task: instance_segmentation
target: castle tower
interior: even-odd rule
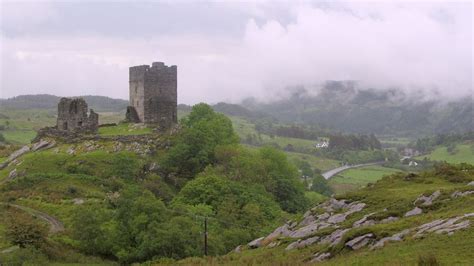
[[[151,66],[145,65],[130,67],[129,78],[129,85],[130,105],[127,111],[127,119],[133,122],[140,122],[148,124],[157,124],[163,128],[169,128],[172,124],[177,123],[177,66],[167,66],[161,62],[154,62]]]

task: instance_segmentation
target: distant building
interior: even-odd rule
[[[98,131],[98,114],[91,109],[88,115],[88,106],[84,99],[80,98],[61,98],[58,107],[57,128],[58,130],[76,132],[89,132],[93,133]]]
[[[161,62],[154,62],[151,67],[147,65],[134,66],[129,68],[129,83],[130,105],[127,109],[126,117],[130,122],[152,124],[156,124],[163,128],[170,128],[173,124],[177,123],[177,66],[167,66]]]
[[[313,146],[315,146],[315,148],[328,148],[329,146],[329,142],[325,141],[317,143]]]

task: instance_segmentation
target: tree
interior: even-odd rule
[[[222,114],[214,112],[209,105],[202,103],[193,106],[192,111],[188,117],[182,119],[181,123],[183,127],[182,131],[176,139],[173,146],[167,154],[162,163],[163,168],[169,173],[174,173],[178,176],[183,178],[190,179],[203,170],[206,166],[215,162],[214,150],[218,145],[235,144],[240,140],[233,130],[232,123],[227,117]]]
[[[329,185],[326,179],[320,174],[315,174],[312,181],[311,190],[319,193],[323,195],[330,196],[333,194],[333,190],[332,189]]]

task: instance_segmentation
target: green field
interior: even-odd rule
[[[351,169],[342,172],[335,176],[329,179],[329,183],[336,193],[337,194],[345,193],[345,192],[360,188],[370,183],[374,183],[379,180],[384,176],[392,174],[401,171],[397,169],[374,165],[375,166],[370,166]]]
[[[121,123],[123,124],[119,124],[116,126],[104,127],[100,127],[99,130],[99,134],[103,136],[125,135],[135,135],[148,134],[152,132],[152,129],[140,124],[135,124]]]
[[[288,157],[291,161],[295,161],[299,160],[306,161],[310,164],[312,168],[315,168],[320,170],[323,172],[341,166],[340,162],[336,160],[326,158],[314,156],[312,155],[294,152],[286,152],[286,153]]]
[[[445,161],[449,163],[465,163],[474,164],[474,144],[458,144],[455,149],[453,153],[448,153],[447,147],[443,146],[437,147],[434,151],[427,155],[420,156],[415,159],[421,160],[425,158],[436,161]]]
[[[56,110],[33,109],[25,110],[0,109],[0,126],[4,126],[4,130],[0,130],[7,142],[15,144],[25,144],[30,143],[32,139],[36,136],[36,131],[47,126],[54,126],[56,123]],[[99,115],[99,124],[117,123],[124,119],[125,115],[124,113],[112,112],[101,112]],[[122,128],[116,130],[121,134],[127,134],[127,131],[120,131]],[[105,134],[107,134],[109,130],[104,130]]]

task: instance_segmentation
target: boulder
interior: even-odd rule
[[[435,233],[440,234],[444,233],[448,233],[448,235],[450,235],[455,231],[467,228],[470,226],[470,221],[468,220],[466,220],[461,222],[435,231]]]
[[[315,217],[311,214],[311,211],[308,211],[304,214],[303,219],[299,224],[299,226],[305,226],[314,222],[315,221],[316,221]]]
[[[322,224],[318,223],[313,223],[306,226],[299,228],[296,230],[290,233],[289,237],[296,238],[303,238],[308,236],[314,233],[323,226]]]
[[[84,204],[85,200],[84,202],[84,199],[79,198],[75,198],[71,201],[73,201],[73,204],[77,205],[81,205]]]
[[[353,250],[357,250],[367,245],[371,241],[373,240],[374,236],[372,233],[370,233],[360,236],[357,237],[347,242],[346,242],[345,246],[350,248]]]
[[[270,241],[276,238],[281,236],[285,237],[290,236],[291,232],[289,229],[289,224],[287,223],[282,226],[281,226],[276,229],[266,237],[265,238],[266,241]]]
[[[472,194],[474,194],[474,191],[466,191],[462,192],[458,191],[456,191],[450,195],[452,196],[450,197],[455,198],[462,197]]]
[[[366,205],[365,203],[351,203],[349,206],[349,210],[345,213],[348,215],[352,214],[356,212],[360,212]]]
[[[341,222],[345,221],[347,215],[344,213],[339,213],[341,214],[336,214],[328,218],[327,222],[333,224],[341,223]]]
[[[467,217],[464,215],[448,219],[439,219],[429,223],[424,224],[416,228],[417,232],[414,237],[415,238],[421,237],[426,233],[434,232],[439,234],[443,233],[447,233],[449,234],[455,231],[466,228],[470,226],[470,220],[460,221]]]
[[[21,148],[17,150],[11,154],[10,155],[4,162],[0,164],[0,170],[4,169],[6,167],[13,161],[22,155],[26,153],[31,150],[30,149],[28,145],[27,147],[26,145]]]
[[[258,238],[254,240],[247,244],[248,247],[252,248],[252,249],[261,247],[262,245],[262,241],[264,238],[265,237],[262,237]]]
[[[339,243],[341,240],[343,236],[349,229],[338,229],[329,235],[321,239],[320,243],[323,244],[328,244],[331,246],[333,246]]]
[[[326,212],[326,213],[321,214],[317,216],[316,217],[318,221],[325,220],[329,218],[330,216],[330,214]]]
[[[399,218],[398,217],[390,216],[380,221],[380,223],[388,223],[399,220]]]
[[[282,243],[279,241],[273,241],[275,242],[271,242],[267,247],[269,248],[273,248],[280,245]]]
[[[311,260],[310,263],[314,263],[323,261],[329,259],[331,256],[331,254],[327,252],[325,253],[317,253],[313,255]]]
[[[16,168],[11,171],[10,172],[8,176],[8,180],[12,180],[16,178],[18,175],[17,169]]]
[[[364,217],[353,223],[353,227],[358,227],[371,225],[375,224],[375,221],[367,219],[372,215],[376,213],[371,213],[364,216]]]
[[[421,209],[417,207],[413,208],[415,209],[408,211],[407,214],[406,212],[404,216],[407,217],[418,215],[422,213],[423,212],[422,209]]]
[[[27,145],[24,146],[18,150],[14,152],[8,157],[7,161],[9,161],[9,162],[19,157],[24,154],[30,150],[29,146],[25,146]]]
[[[294,242],[293,242],[286,247],[285,250],[290,250],[296,248],[303,248],[313,244],[317,242],[320,238],[321,237],[316,236],[303,240],[298,240]]]
[[[50,143],[49,141],[43,140],[41,139],[40,141],[34,144],[33,145],[31,149],[33,151],[37,151],[48,146]]]
[[[67,151],[68,154],[70,155],[74,155],[75,153],[75,149],[72,147],[70,147]]]
[[[472,181],[467,184],[469,186],[474,186],[474,181]]]
[[[379,248],[382,248],[385,244],[387,242],[395,242],[402,241],[403,238],[410,233],[411,229],[407,229],[400,232],[401,233],[394,234],[394,235],[390,237],[386,237],[381,239],[377,242],[371,247],[371,250]]]
[[[420,202],[422,206],[429,206],[433,204],[433,201],[437,199],[441,194],[442,193],[438,190],[437,189],[432,195],[428,196],[421,195],[421,196],[417,198],[414,202],[414,205],[420,204]]]
[[[237,253],[241,253],[242,246],[240,245],[236,247],[233,251],[233,252]]]

